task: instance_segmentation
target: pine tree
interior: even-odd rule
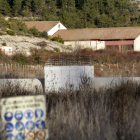
[[[8,21],[5,20],[4,16],[0,14],[0,28],[7,28],[9,25]]]
[[[45,4],[45,0],[32,0],[32,11],[37,15],[41,14],[42,11]]]
[[[67,11],[65,10],[67,9],[62,9],[64,10],[61,10],[59,15],[59,19],[67,28],[71,28],[73,26],[73,22],[70,17]]]
[[[77,21],[78,17],[76,10],[75,4],[75,0],[63,0],[63,2],[60,13],[59,12],[59,17],[60,21],[63,21],[64,25],[65,23],[67,27],[70,28],[75,28],[76,26]]]
[[[0,14],[6,15],[10,15],[10,11],[11,11],[9,3],[8,4],[7,0],[0,0]]]
[[[47,20],[55,21],[53,20],[58,20],[57,13],[56,1],[54,0],[49,0],[45,1],[47,2],[45,6],[42,11],[42,19],[46,20],[49,21]]]
[[[22,9],[21,14],[26,17],[27,15],[28,17],[31,13],[31,1],[33,0],[23,0],[22,3]]]
[[[15,16],[21,15],[20,14],[20,13],[22,5],[22,0],[14,0],[13,3],[12,12],[14,13],[11,13]]]
[[[88,7],[86,3],[85,2],[82,8],[82,13],[83,11],[82,18],[83,27],[86,28],[87,26],[88,19],[87,18],[89,11]]]

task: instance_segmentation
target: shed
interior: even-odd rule
[[[0,52],[1,50],[4,54],[8,55],[12,55],[13,54],[12,47],[10,46],[0,46]]]
[[[36,27],[38,30],[39,31],[41,32],[46,31],[48,34],[49,35],[51,36],[59,30],[63,30],[68,29],[59,21],[31,21],[29,22],[25,22],[25,24],[26,24],[28,28]]]

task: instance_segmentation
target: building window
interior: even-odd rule
[[[11,53],[11,49],[9,49],[9,53]]]
[[[60,23],[58,26],[59,30],[60,28]]]

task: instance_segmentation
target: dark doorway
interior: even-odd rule
[[[119,45],[106,45],[106,50],[119,51]]]
[[[122,53],[123,52],[128,51],[132,51],[133,49],[133,45],[122,45],[121,48]]]

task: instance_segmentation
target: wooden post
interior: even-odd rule
[[[18,64],[18,72],[19,70],[19,62]]]
[[[23,75],[24,73],[24,64],[23,66]]]
[[[7,74],[7,66],[5,62],[5,66],[6,72]]]
[[[133,70],[135,70],[135,66],[133,62]]]

